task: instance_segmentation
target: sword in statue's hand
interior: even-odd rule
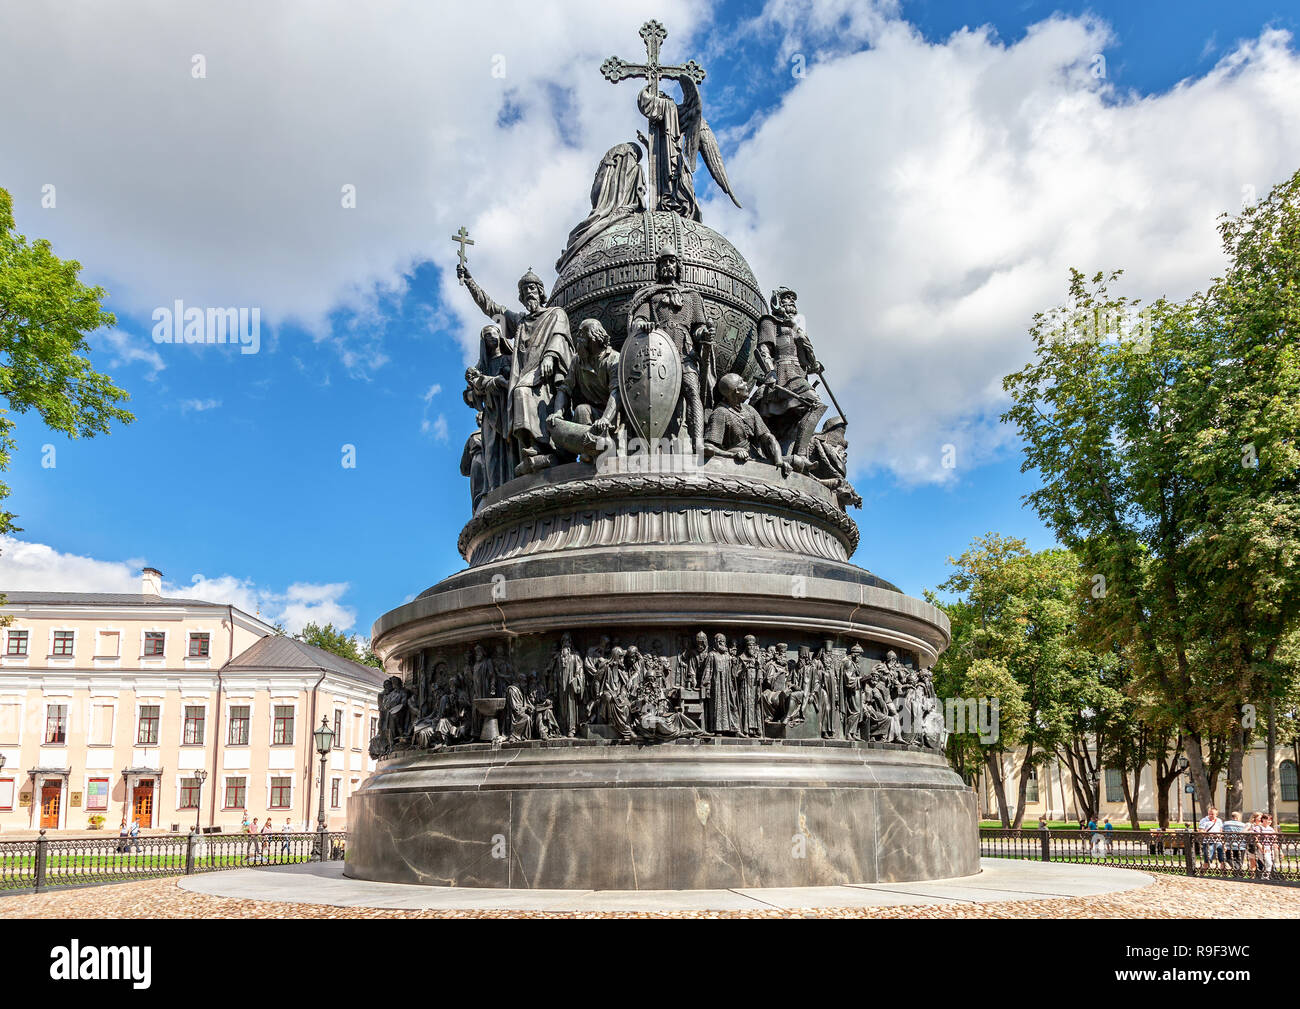
[[[463,286],[465,282],[464,275],[459,275],[467,270],[467,263],[465,251],[467,245],[475,245],[474,240],[470,238],[466,227],[461,226],[458,232],[452,236],[452,241],[459,244],[459,251],[458,251],[460,271],[458,271],[458,282]]]

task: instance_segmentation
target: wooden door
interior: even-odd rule
[[[143,829],[152,828],[152,813],[154,801],[154,782],[150,780],[143,780],[137,783],[133,791],[132,806],[132,819]]]
[[[59,825],[59,819],[62,787],[61,783],[43,783],[41,790],[41,808],[40,827],[44,829],[57,829]]]

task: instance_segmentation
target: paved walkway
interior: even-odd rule
[[[175,877],[36,894],[0,895],[0,919],[46,918],[177,919],[214,918],[268,919],[511,918],[685,918],[1060,919],[1206,919],[1221,922],[1231,919],[1300,918],[1300,888],[1157,874],[1151,879],[1133,871],[1103,870],[1125,874],[1136,889],[1082,896],[1035,895],[1028,899],[992,901],[982,892],[983,901],[953,894],[921,904],[786,908],[756,902],[741,910],[614,910],[554,911],[480,907],[472,900],[459,907],[432,909],[330,905],[311,892],[305,895],[310,902],[284,901],[259,888],[254,899],[213,896],[182,888]],[[270,884],[274,870],[254,870],[252,874]],[[823,892],[818,888],[802,891],[811,900]],[[975,883],[995,882],[990,874]],[[1098,867],[1080,867],[1094,873]]]
[[[1147,887],[1153,880],[1148,874],[1123,869],[1003,859],[982,859],[982,872],[975,876],[920,883],[889,883],[797,888],[739,888],[720,890],[634,891],[526,890],[442,887],[360,881],[343,877],[343,863],[334,862],[233,870],[187,877],[179,881],[181,889],[216,897],[302,903],[353,908],[566,912],[744,911],[807,908],[854,908],[978,904],[1111,894]]]

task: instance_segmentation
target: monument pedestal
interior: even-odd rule
[[[551,740],[499,747],[465,746],[438,753],[396,753],[350,800],[346,875],[367,880],[476,887],[645,890],[828,885],[950,878],[979,872],[975,797],[938,753],[844,741],[796,741],[708,738],[651,745],[612,744],[602,740]]]

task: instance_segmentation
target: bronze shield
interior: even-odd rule
[[[676,348],[668,336],[657,328],[646,333],[630,333],[620,351],[618,379],[623,411],[637,436],[649,443],[663,438],[671,422],[681,393],[683,366]]]

